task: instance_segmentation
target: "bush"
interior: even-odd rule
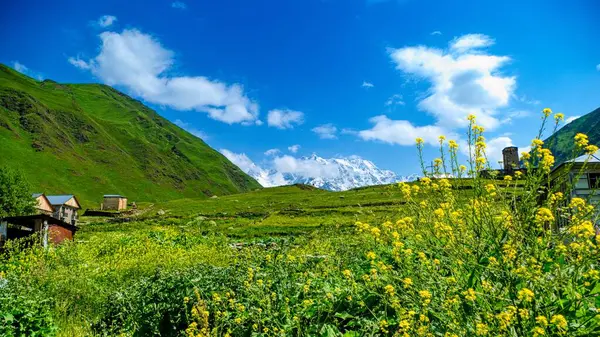
[[[30,214],[34,212],[35,201],[32,197],[28,184],[23,175],[11,169],[4,167],[5,168],[0,167],[0,218],[8,216],[13,216]]]

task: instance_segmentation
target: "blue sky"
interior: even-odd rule
[[[45,1],[21,1],[4,4],[0,17],[1,61],[32,76],[70,83],[104,82],[146,102],[164,116],[204,138],[215,149],[225,149],[265,167],[273,167],[282,156],[292,161],[313,153],[326,157],[357,155],[403,175],[420,171],[413,142],[417,134],[433,144],[439,133],[464,140],[464,116],[473,111],[487,128],[492,158],[497,158],[503,145],[527,146],[537,130],[541,110],[546,106],[573,118],[600,107],[600,21],[596,20],[600,5],[597,1],[448,1],[386,0],[168,1],[104,1],[62,1],[56,5]],[[429,160],[436,156],[433,146],[425,147]]]

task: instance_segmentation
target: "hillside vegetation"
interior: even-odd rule
[[[493,180],[481,178],[480,173],[488,168],[482,130],[470,116],[469,146],[474,147],[474,157],[468,168],[457,162],[458,144],[440,137],[440,158],[434,161],[436,173],[447,168],[456,176],[468,174],[475,178],[439,179],[423,178],[418,182],[365,188],[344,192],[329,192],[302,185],[273,188],[210,199],[187,199],[141,204],[138,213],[115,219],[88,219],[74,241],[47,250],[13,240],[0,258],[0,336],[163,336],[184,337],[235,336],[322,336],[326,337],[395,336],[457,337],[462,336],[598,336],[600,332],[600,272],[598,268],[599,243],[593,227],[598,220],[597,209],[582,198],[568,198],[568,190],[559,191],[548,184],[554,158],[538,138],[534,140],[530,154],[523,159],[529,171]],[[580,135],[576,145],[589,154],[598,150]],[[425,150],[421,138],[416,139],[421,156]],[[556,227],[559,217],[564,224],[559,231]],[[544,111],[547,120],[551,111]]]
[[[37,81],[19,73],[4,65],[0,65],[0,156],[2,164],[22,171],[37,191],[49,194],[75,193],[87,207],[97,207],[102,200],[102,194],[123,194],[133,201],[162,201],[188,197],[203,197],[243,192],[259,188],[259,184],[240,170],[228,160],[201,140],[171,123],[138,101],[106,85],[94,84],[60,84],[50,80]]]
[[[600,144],[600,108],[576,119],[563,127],[543,142],[547,144],[554,155],[557,164],[558,164],[576,157],[582,155],[584,151],[576,148],[573,142],[574,136],[578,133],[583,133],[587,135],[591,144]]]

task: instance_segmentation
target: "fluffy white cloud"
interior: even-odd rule
[[[229,124],[236,123],[254,123],[258,115],[258,105],[246,96],[241,85],[237,84],[229,85],[225,83],[200,76],[169,76],[168,72],[174,64],[174,52],[164,48],[155,38],[136,29],[125,29],[121,33],[111,32],[104,32],[100,34],[101,44],[99,53],[95,58],[85,61],[78,58],[69,58],[69,62],[79,68],[90,71],[103,82],[109,85],[124,86],[135,95],[151,103],[164,105],[177,110],[193,110],[207,113],[209,117]]]
[[[360,85],[364,88],[370,88],[374,87],[374,84],[366,81],[363,81],[362,85]]]
[[[172,8],[180,9],[183,10],[187,8],[187,6],[184,2],[176,1],[171,4]]]
[[[279,109],[275,109],[268,112],[267,122],[269,126],[275,127],[281,129],[287,129],[292,128],[296,125],[301,125],[304,121],[304,114],[299,111],[290,110],[286,109],[281,110]]]
[[[429,34],[431,35],[442,35],[442,32],[440,31],[434,31]]]
[[[386,106],[405,105],[405,103],[403,100],[403,96],[399,94],[394,94],[388,98],[384,104]]]
[[[404,120],[392,120],[383,115],[370,118],[371,123],[375,125],[370,129],[358,131],[358,136],[365,140],[373,140],[380,141],[385,143],[401,145],[407,146],[415,144],[415,139],[419,137],[424,139],[425,142],[432,145],[438,145],[438,136],[443,135],[449,138],[458,139],[457,135],[441,127],[433,125],[421,126],[414,126],[411,122]]]
[[[508,105],[516,86],[516,78],[512,76],[505,76],[499,73],[499,69],[511,60],[508,56],[487,55],[481,48],[494,44],[494,39],[480,34],[470,34],[451,40],[449,50],[444,50],[423,46],[407,47],[390,50],[390,55],[397,68],[407,74],[420,79],[425,79],[431,84],[427,96],[418,103],[418,108],[434,116],[437,120],[437,125],[449,128],[463,127],[467,125],[466,116],[474,113],[478,119],[478,123],[489,129],[493,129],[499,125],[500,121],[494,116],[498,108],[502,108]]]
[[[207,134],[200,130],[195,128],[188,123],[183,121],[179,119],[176,119],[173,123],[191,134],[203,140],[207,140],[209,138]]]
[[[497,168],[501,168],[501,165],[497,162],[503,160],[502,151],[505,147],[514,146],[512,139],[506,136],[501,136],[499,137],[493,138],[486,142],[487,145],[486,154],[491,167],[495,169]]]
[[[34,78],[38,80],[38,81],[42,81],[44,79],[43,78],[42,74],[35,72],[30,69],[23,64],[17,61],[14,61],[12,65],[15,70],[23,74]]]
[[[461,53],[472,49],[476,49],[491,46],[496,42],[493,39],[486,35],[480,34],[468,34],[460,37],[454,38],[450,43],[450,49],[457,52]]]
[[[333,124],[329,123],[328,124],[324,124],[316,127],[311,130],[320,136],[319,137],[322,139],[333,139],[337,138],[336,133],[337,133],[337,129]]]
[[[575,115],[577,116],[571,116],[565,119],[565,124],[568,124],[577,119],[581,117],[580,115]]]
[[[105,28],[111,26],[115,21],[116,23],[117,19],[115,16],[109,15],[102,15],[97,21],[98,26]]]
[[[287,148],[291,153],[297,153],[301,146],[297,144],[290,146]]]
[[[281,172],[272,172],[257,165],[244,153],[235,153],[225,149],[221,149],[220,152],[243,171],[256,179],[258,183],[264,187],[268,187],[286,185],[287,183]]]
[[[310,159],[311,158],[296,158],[285,154],[284,156],[278,157],[273,160],[273,166],[278,172],[290,174],[294,174],[309,177],[319,177],[324,179],[333,178],[338,174],[338,170],[336,166],[328,163],[320,163]]]
[[[279,152],[280,154],[280,150],[276,148],[272,148],[274,149],[270,149],[264,152],[264,155],[269,156],[274,156],[278,154]]]

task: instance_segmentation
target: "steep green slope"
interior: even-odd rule
[[[36,190],[50,194],[75,193],[87,207],[97,206],[102,200],[102,194],[122,194],[134,201],[163,201],[187,197],[195,197],[228,194],[252,190],[261,187],[258,183],[201,140],[174,125],[141,103],[108,86],[96,84],[59,84],[50,80],[39,82],[0,64],[0,165],[7,165],[22,170]]]
[[[590,144],[600,145],[600,108],[599,108],[571,122],[563,127],[554,134],[544,141],[547,146],[549,146],[555,157],[556,165],[568,160],[572,159],[582,154],[582,151],[575,151],[574,140],[574,136],[578,133],[584,133],[588,135]]]

